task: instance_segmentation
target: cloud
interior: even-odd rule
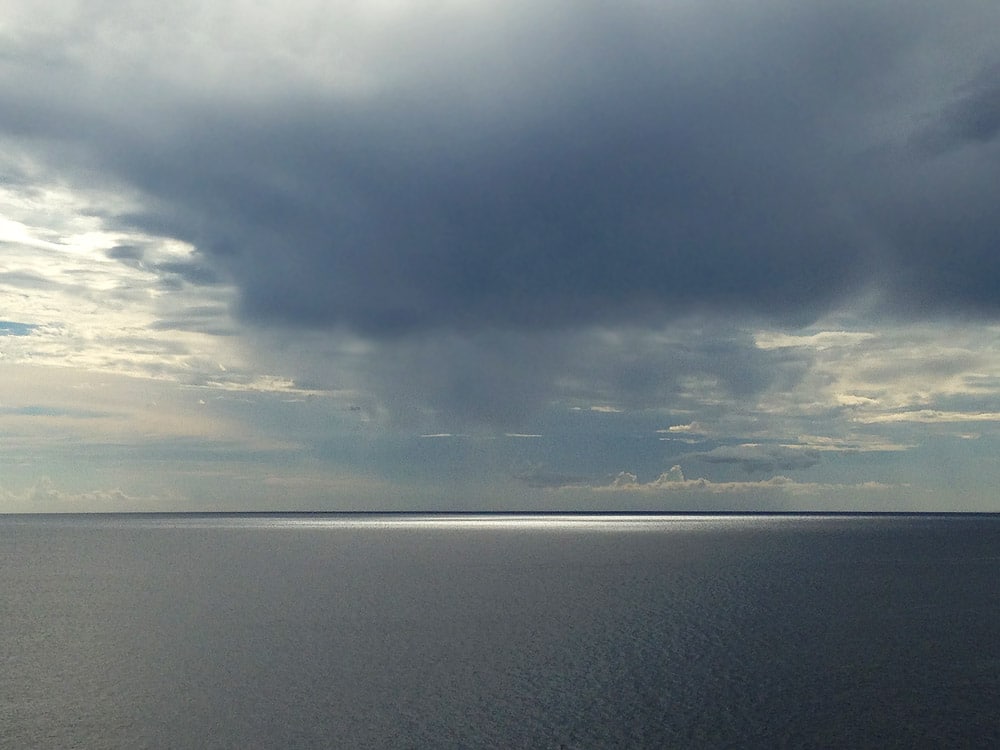
[[[819,351],[835,348],[852,347],[869,340],[876,338],[876,334],[868,331],[835,331],[823,330],[815,333],[809,333],[791,334],[779,331],[761,331],[756,333],[754,339],[757,347],[766,350],[795,347],[806,347]]]
[[[156,511],[181,501],[178,495],[137,495],[128,493],[120,489],[102,489],[77,492],[66,491],[56,487],[52,480],[43,477],[36,485],[17,491],[0,487],[0,513],[25,513],[131,512]]]
[[[994,325],[974,325],[961,321],[914,324],[883,323],[877,327],[861,320],[865,330],[837,334],[837,343],[810,328],[798,336],[755,335],[755,342],[770,352],[784,352],[788,362],[799,361],[802,375],[793,382],[785,381],[784,387],[764,393],[757,408],[774,416],[798,414],[814,421],[826,419],[840,422],[845,431],[831,436],[849,440],[879,438],[861,435],[849,425],[887,423],[906,419],[893,415],[925,410],[977,414],[995,411],[1000,385],[992,375],[1000,365],[997,343],[1000,330]],[[804,424],[800,428],[789,427],[789,434],[811,434],[814,428]]]
[[[374,397],[377,403],[368,406],[379,411],[386,420],[400,426],[435,432],[449,432],[456,428],[489,426],[506,432],[525,424],[529,417],[544,406],[553,391],[552,377],[564,367],[568,353],[567,342],[551,336],[528,337],[513,333],[492,332],[476,336],[422,336],[369,344],[361,354],[340,359],[340,372],[330,372],[327,356],[315,359],[316,372],[309,374],[324,386],[336,382]],[[300,352],[305,359],[310,359],[309,353]]]
[[[797,449],[804,448],[812,451],[831,452],[846,454],[877,452],[895,452],[913,449],[914,445],[895,442],[879,436],[859,434],[848,434],[843,436],[837,436],[797,435],[795,445],[786,447]]]
[[[664,481],[662,475],[655,480],[644,483],[639,481],[636,475],[628,472],[621,472],[610,485],[593,487],[592,489],[599,492],[615,492],[649,494],[684,492],[719,494],[729,494],[745,492],[750,489],[758,489],[762,488],[787,490],[793,488],[803,491],[815,491],[819,485],[797,483],[787,477],[777,476],[764,480],[753,482],[715,482],[702,478],[691,480],[681,478]]]
[[[947,348],[931,334],[904,336],[887,325],[946,315],[994,319],[1000,310],[1000,224],[994,198],[999,158],[994,101],[1000,6],[963,0],[901,14],[889,3],[569,2],[348,2],[174,3],[152,16],[139,5],[12,1],[0,61],[0,164],[5,262],[0,285],[10,315],[39,326],[28,336],[3,336],[5,358],[153,377],[221,391],[272,390],[306,398],[323,391],[347,395],[369,427],[390,424],[410,435],[553,434],[552,425],[593,431],[630,430],[664,451],[679,450],[680,438],[746,442],[696,455],[711,466],[787,474],[816,465],[822,452],[896,450],[913,442],[891,414],[990,414],[996,361],[970,338]],[[548,488],[580,473],[574,466],[524,480]],[[855,306],[874,325],[836,319],[845,306]],[[663,487],[698,482],[666,475]],[[616,455],[596,472],[628,464]],[[548,440],[517,443],[550,451]]]
[[[118,183],[140,199],[132,210],[105,213],[107,221],[186,241],[198,248],[199,262],[180,275],[203,284],[222,276],[237,283],[244,318],[261,323],[350,329],[377,339],[425,331],[535,330],[656,319],[703,310],[794,323],[808,321],[873,283],[891,290],[895,303],[918,313],[909,291],[918,290],[919,304],[996,313],[999,263],[990,249],[998,227],[987,187],[996,169],[990,84],[981,82],[982,51],[1000,12],[988,4],[966,2],[899,15],[889,4],[815,5],[552,2],[398,4],[375,14],[352,3],[302,3],[286,11],[221,3],[213,12],[192,14],[185,2],[156,21],[114,6],[60,11],[42,25],[18,15],[0,78],[0,132],[54,172],[96,174],[102,184]],[[947,132],[973,150],[968,163],[940,164],[940,157],[898,147],[912,129],[912,110],[939,111]],[[958,57],[931,76],[911,64],[945,47]]]
[[[857,416],[855,421],[871,424],[902,423],[908,422],[928,424],[939,423],[972,422],[1000,422],[1000,412],[963,412],[945,411],[929,409],[914,410]]]
[[[433,333],[382,340],[314,333],[294,337],[262,329],[255,332],[262,367],[274,369],[286,362],[296,362],[298,382],[315,388],[346,389],[359,394],[369,415],[418,432],[443,432],[488,429],[498,432],[532,432],[542,428],[531,421],[548,409],[557,408],[624,425],[632,413],[669,406],[674,410],[701,408],[722,412],[741,401],[754,398],[779,382],[783,388],[800,376],[801,364],[782,351],[757,350],[750,334],[704,321],[688,321],[652,330],[634,327],[573,331],[485,331],[477,334]]]
[[[743,493],[763,491],[794,495],[818,495],[826,492],[855,491],[876,492],[882,490],[899,490],[898,486],[876,482],[862,482],[854,484],[837,484],[800,482],[781,475],[755,481],[716,482],[703,478],[690,480],[685,478],[680,466],[674,465],[669,471],[648,482],[641,482],[636,475],[630,472],[621,472],[608,484],[590,486],[589,490],[600,493],[617,493],[647,495],[688,494],[738,495]],[[568,491],[579,487],[576,485],[567,485],[559,489]]]
[[[777,445],[744,444],[732,446],[721,446],[706,452],[691,454],[691,457],[712,464],[734,464],[749,472],[773,473],[778,470],[797,470],[811,468],[820,462],[820,453],[813,449]]]
[[[173,276],[179,277],[190,284],[201,285],[213,285],[220,284],[222,280],[216,271],[198,263],[173,261],[156,264],[155,270]]]
[[[704,442],[712,434],[712,430],[696,421],[686,424],[680,424],[672,425],[665,429],[657,429],[656,432],[661,442],[678,443],[682,443],[694,445]]]
[[[1000,132],[1000,65],[993,65],[982,70],[980,74],[959,90],[955,99],[943,107],[937,120],[924,131],[915,135],[915,142],[935,155],[954,149],[980,144],[987,144],[995,140]]]
[[[706,434],[706,430],[697,422],[692,422],[687,424],[673,425],[664,430],[658,430],[658,432],[670,434],[677,433],[683,433]]]
[[[106,253],[108,258],[125,261],[138,262],[143,260],[144,256],[144,252],[143,248],[133,245],[117,245],[108,249]]]

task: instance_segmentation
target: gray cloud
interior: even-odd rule
[[[460,5],[431,2],[369,12],[350,3],[298,3],[281,12],[228,7],[206,14],[178,2],[156,22],[128,10],[92,7],[58,27],[41,24],[13,40],[0,64],[0,136],[61,178],[129,191],[136,208],[105,215],[107,223],[184,240],[198,248],[192,261],[153,265],[164,290],[235,282],[243,323],[277,332],[260,338],[295,365],[299,379],[369,393],[397,421],[418,425],[470,422],[515,427],[552,399],[643,408],[715,403],[717,410],[798,381],[808,361],[757,347],[732,324],[800,325],[874,290],[891,313],[907,316],[954,313],[994,316],[1000,309],[1000,221],[994,198],[999,162],[995,78],[985,74],[999,57],[1000,7],[973,1],[900,10],[890,3],[762,3],[515,2]],[[206,322],[180,313],[161,317],[160,328],[200,327]],[[367,342],[363,354],[334,352],[346,331]],[[121,246],[107,254],[122,263],[146,261],[141,248]],[[306,332],[330,334],[331,344],[314,348]],[[778,468],[789,457],[758,456]],[[680,320],[670,337],[658,333]]]
[[[108,258],[130,262],[141,262],[145,256],[145,252],[143,248],[133,245],[118,245],[107,250],[106,254]]]
[[[360,374],[368,391],[375,393],[394,421],[406,424],[450,425],[485,424],[511,428],[521,425],[531,413],[544,404],[552,389],[550,379],[564,360],[565,350],[557,341],[500,334],[476,338],[450,337],[425,337],[378,346],[364,363]]]
[[[811,468],[820,462],[819,451],[808,449],[799,449],[775,445],[745,444],[732,446],[721,446],[710,451],[690,455],[707,463],[736,465],[751,473],[772,473],[776,471],[785,471]]]
[[[936,155],[952,149],[973,145],[986,144],[996,139],[1000,131],[1000,64],[989,67],[958,91],[955,100],[944,106],[936,121],[914,139],[917,144]]]
[[[274,357],[274,364],[290,361],[297,363],[303,387],[348,389],[371,395],[377,403],[365,403],[366,410],[383,409],[388,420],[428,433],[485,426],[507,430],[520,429],[543,408],[553,403],[588,410],[595,405],[633,411],[652,409],[706,409],[705,414],[730,410],[734,404],[754,399],[771,387],[787,388],[803,376],[809,359],[800,352],[757,349],[751,336],[725,325],[691,320],[652,331],[638,327],[574,331],[486,331],[475,335],[435,333],[353,343],[333,337],[289,337],[266,331],[259,332],[258,348]]]
[[[196,285],[213,285],[220,284],[222,280],[217,272],[201,263],[179,262],[165,262],[156,264],[154,269],[158,272],[178,277],[188,283]]]
[[[0,272],[0,285],[8,286],[16,289],[33,290],[47,290],[57,288],[59,285],[51,280],[39,274],[29,272],[17,271]]]
[[[997,310],[997,222],[982,181],[997,172],[991,83],[970,84],[953,70],[926,81],[949,135],[981,150],[977,169],[939,168],[911,150],[884,169],[863,158],[869,149],[893,145],[870,125],[888,117],[905,135],[907,97],[915,97],[907,64],[927,44],[941,44],[938,14],[930,8],[901,17],[889,4],[815,5],[702,3],[697,8],[635,2],[514,4],[476,9],[438,8],[374,26],[351,27],[309,51],[359,83],[324,86],[276,63],[257,84],[238,76],[242,51],[223,46],[217,54],[217,91],[203,92],[183,68],[185,51],[199,65],[207,49],[180,47],[180,72],[156,88],[156,65],[98,47],[104,65],[32,64],[31,51],[6,66],[0,127],[124,182],[148,195],[145,209],[121,219],[195,243],[205,264],[184,270],[190,280],[208,284],[220,272],[240,284],[243,315],[256,321],[320,327],[342,324],[372,337],[439,328],[463,331],[578,326],[710,310],[796,323],[812,319],[873,279],[907,301],[912,288],[928,299],[946,289],[940,307]],[[952,30],[995,39],[998,12],[982,4],[958,3],[946,12],[966,22]],[[173,29],[144,25],[131,30],[161,43]],[[865,186],[874,176],[883,194],[880,217]],[[267,57],[291,39],[278,36],[261,49]],[[886,106],[883,94],[892,91],[902,100]],[[122,78],[111,87],[108,67]],[[957,87],[971,87],[954,103]]]
[[[149,262],[147,249],[136,245],[119,245],[106,250],[106,257],[119,261],[132,268],[147,270],[160,276],[157,283],[164,289],[181,289],[185,283],[197,286],[212,286],[222,283],[222,279],[216,270],[203,262],[182,260],[155,262]]]
[[[171,317],[159,319],[149,325],[150,330],[159,331],[177,330],[182,331],[196,331],[217,336],[233,336],[236,331],[226,308],[221,305],[202,305],[176,309],[171,311]]]

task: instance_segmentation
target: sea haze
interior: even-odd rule
[[[4,625],[0,632],[0,746],[113,748],[382,747],[472,748],[997,746],[1000,693],[1000,516],[558,516],[97,515],[91,516],[0,516]]]

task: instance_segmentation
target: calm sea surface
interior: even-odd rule
[[[996,747],[1000,744],[1000,517],[879,517],[465,518],[190,515],[186,516],[0,516],[0,748],[184,748],[387,747],[391,748]]]

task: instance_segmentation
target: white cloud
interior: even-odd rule
[[[939,423],[974,422],[1000,422],[1000,412],[973,412],[945,411],[930,409],[917,410],[877,414],[861,415],[854,417],[854,421],[870,424],[902,423],[908,422],[928,424]]]
[[[1000,354],[1000,329],[994,325],[971,321],[962,324],[938,323],[891,324],[872,331],[815,330],[797,336],[765,331],[755,333],[756,346],[769,350],[785,349],[796,357],[803,373],[791,388],[769,389],[756,404],[761,415],[767,417],[773,431],[764,434],[785,443],[793,443],[774,430],[795,431],[794,424],[807,418],[813,426],[823,425],[824,435],[813,434],[807,442],[819,450],[896,450],[911,446],[876,434],[859,434],[857,425],[872,426],[913,423],[996,421],[1000,408]]]
[[[875,406],[879,404],[878,399],[854,394],[835,394],[835,398],[837,403],[844,406],[850,406],[854,407],[863,406]]]
[[[656,495],[672,493],[713,494],[736,494],[769,490],[791,495],[818,495],[824,493],[853,492],[871,492],[899,490],[901,486],[875,482],[862,482],[851,484],[800,482],[785,476],[777,476],[755,481],[714,482],[704,478],[689,480],[684,477],[680,467],[676,465],[650,482],[640,482],[635,474],[621,471],[609,484],[589,486],[590,491],[601,493],[624,493],[646,495]],[[579,489],[578,485],[569,485],[558,489],[569,491]]]
[[[667,484],[682,483],[686,481],[681,468],[679,465],[673,465],[668,471],[661,474],[652,484]]]
[[[795,335],[776,331],[761,330],[754,333],[754,340],[757,347],[766,350],[782,348],[800,347],[821,351],[833,348],[844,347],[852,347],[861,342],[876,338],[876,334],[870,332],[856,331],[820,331],[815,333]]]
[[[617,489],[625,489],[633,487],[637,485],[638,481],[637,475],[633,473],[622,471],[614,478],[608,488]]]
[[[915,447],[915,445],[895,442],[877,435],[849,434],[841,436],[822,436],[802,434],[797,436],[795,443],[782,444],[782,447],[793,448],[804,448],[814,451],[822,451],[844,453],[884,452],[894,452],[907,450]]]
[[[157,511],[185,504],[185,499],[176,494],[164,495],[132,495],[120,489],[112,489],[69,492],[56,488],[51,479],[43,478],[35,485],[19,491],[0,488],[0,513],[69,513],[92,512],[132,512]]]
[[[693,422],[686,424],[672,425],[665,429],[656,430],[661,434],[682,434],[705,435],[711,434],[708,429],[697,422]]]

